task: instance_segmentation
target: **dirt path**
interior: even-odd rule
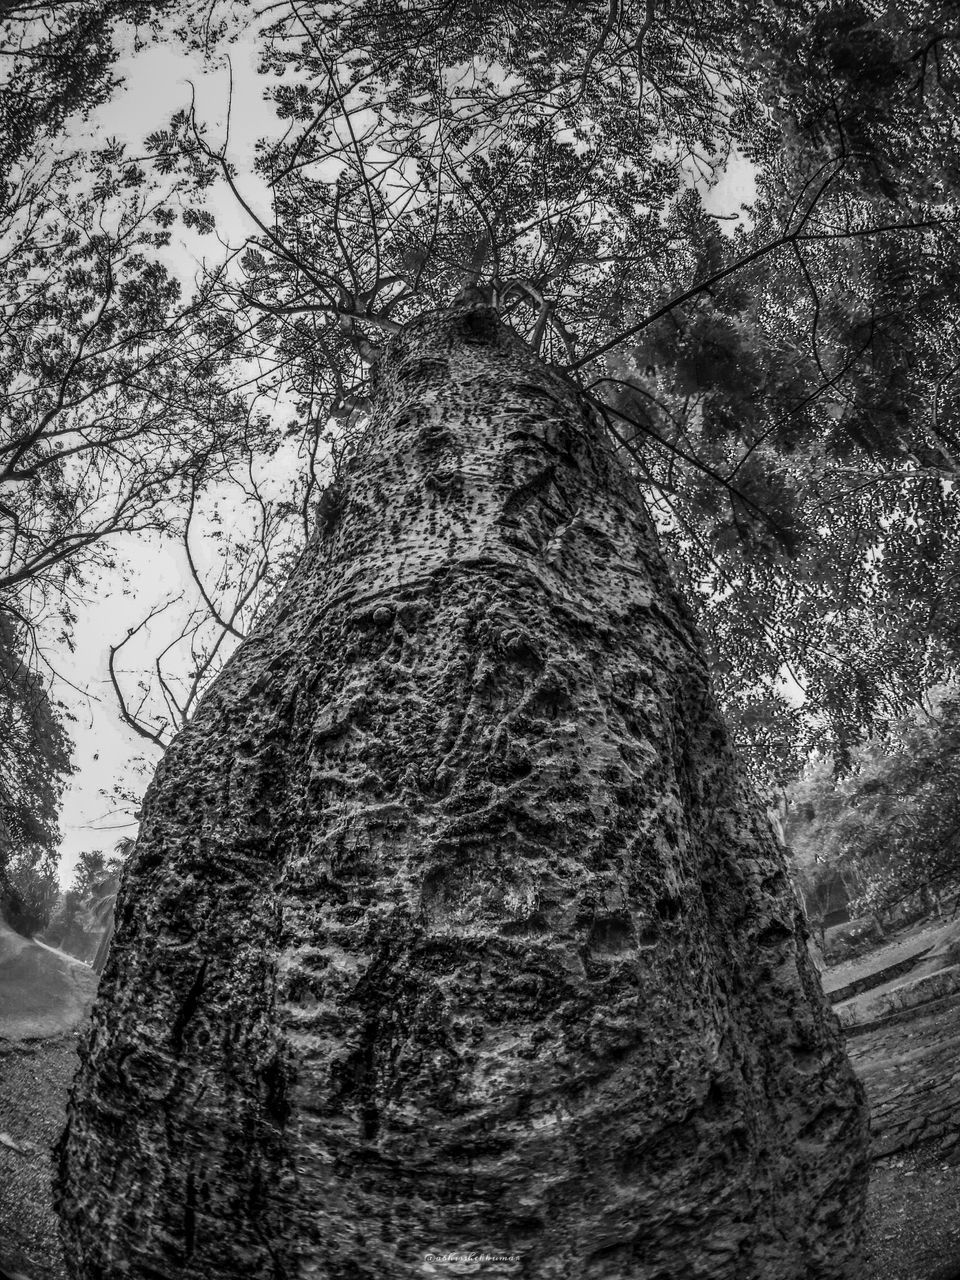
[[[12,1272],[22,1272],[32,1280],[68,1280],[61,1257],[58,1233],[50,1197],[51,1148],[62,1126],[67,1094],[77,1063],[75,1033],[23,1045],[0,1042],[0,1133],[21,1148],[17,1151],[0,1140],[0,1265]]]

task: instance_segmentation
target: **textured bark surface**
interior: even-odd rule
[[[232,661],[159,768],[147,800],[61,1150],[60,1205],[76,1277],[364,1280],[471,1274],[539,1280],[777,1280],[855,1276],[865,1172],[863,1102],[801,937],[800,915],[768,823],[743,792],[688,614],[670,583],[638,495],[574,395],[488,309],[423,316],[392,342],[379,369],[369,441],[282,597]],[[427,1260],[425,1254],[514,1254],[505,1261]]]

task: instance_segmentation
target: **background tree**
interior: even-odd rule
[[[204,487],[225,481],[257,451],[268,454],[273,442],[268,422],[224,382],[231,345],[204,310],[203,297],[181,302],[181,285],[157,253],[169,244],[173,192],[161,190],[114,144],[83,161],[78,156],[25,175],[9,218],[3,294],[4,355],[0,376],[0,456],[3,607],[27,624],[35,624],[46,610],[60,612],[68,632],[73,608],[82,594],[84,572],[110,569],[116,534],[175,529]]]
[[[132,849],[132,841],[121,841],[116,847],[116,853],[108,857],[101,850],[84,851],[79,857],[71,884],[62,895],[57,909],[45,931],[45,940],[92,964],[99,970],[96,961],[101,949],[106,952],[112,932],[114,907],[124,859]]]
[[[113,68],[119,47],[157,33],[166,3],[57,4],[8,2],[0,6],[0,65],[5,85],[0,112],[0,256],[3,265],[0,307],[0,601],[7,680],[2,713],[17,725],[2,765],[2,786],[15,819],[4,839],[4,891],[9,913],[32,930],[41,927],[55,895],[56,804],[67,758],[61,711],[30,672],[60,662],[56,651],[72,647],[75,617],[104,575],[118,574],[117,537],[158,532],[183,541],[212,489],[235,512],[228,492],[251,487],[252,458],[269,458],[275,437],[254,399],[226,384],[229,349],[200,296],[185,300],[184,243],[170,247],[177,184],[159,182],[114,143],[78,151],[58,133],[107,99],[119,83]],[[224,33],[210,4],[179,6],[180,30],[194,47]],[[187,237],[210,230],[210,214],[184,217]],[[23,716],[24,681],[32,704],[45,708]]]
[[[28,666],[22,633],[0,610],[0,910],[12,926],[29,935],[44,928],[56,898],[57,881],[58,807],[64,779],[70,770],[69,751],[63,728],[43,682]]]
[[[108,99],[121,82],[116,73],[116,60],[123,44],[139,45],[159,36],[163,19],[176,15],[178,38],[195,47],[213,45],[229,31],[229,22],[216,0],[98,0],[0,0],[0,55],[4,90],[0,103],[0,177],[5,182],[10,172],[58,138],[69,122],[85,117]],[[7,195],[0,184],[0,208]],[[231,9],[244,8],[248,0],[242,0]]]
[[[912,897],[922,899],[929,910],[936,898],[953,894],[960,888],[960,817],[956,800],[960,738],[960,709],[954,692],[941,690],[922,713],[895,723],[882,738],[869,740],[854,749],[849,772],[837,779],[828,760],[820,763],[790,789],[791,811],[787,840],[803,854],[814,849],[822,875],[810,877],[815,885],[829,869],[844,879],[856,910],[888,912]]]

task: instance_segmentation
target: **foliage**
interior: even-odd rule
[[[810,760],[800,776],[788,785],[785,791],[786,811],[785,838],[810,917],[819,922],[832,911],[846,907],[864,891],[864,875],[856,860],[846,856],[846,848],[838,836],[845,801],[845,779],[838,779],[831,757],[819,755]]]
[[[117,83],[111,69],[117,54],[113,36],[118,22],[141,23],[153,20],[168,6],[169,0],[61,0],[51,4],[38,0],[4,0],[0,5],[0,51],[6,63],[4,92],[0,97],[0,175],[7,175],[34,152],[43,138],[58,134],[71,114],[88,112],[107,99]],[[6,204],[4,189],[0,183],[0,207]]]
[[[3,884],[0,910],[4,918],[13,929],[25,936],[31,937],[45,928],[57,903],[59,892],[57,871],[58,857],[57,852],[34,846],[13,853],[0,874]]]
[[[28,933],[43,927],[56,894],[56,848],[59,838],[57,819],[62,782],[70,770],[68,744],[57,712],[42,681],[25,662],[23,633],[0,611],[0,909],[13,926]]]
[[[257,468],[269,464],[278,436],[257,398],[246,391],[247,369],[231,368],[234,342],[203,290],[191,293],[183,268],[214,223],[209,212],[184,211],[185,235],[171,238],[183,193],[176,182],[159,179],[110,138],[99,149],[73,150],[56,136],[71,114],[88,114],[120,84],[112,72],[118,44],[139,47],[145,35],[157,36],[171,8],[168,0],[68,3],[6,3],[0,10],[5,89],[0,117],[0,256],[4,266],[0,288],[0,608],[23,629],[35,653],[48,655],[51,644],[70,647],[76,612],[101,574],[119,575],[118,537],[147,533],[188,542],[191,523],[220,518],[215,508],[254,510],[259,558],[248,576],[234,572],[238,549],[218,558],[200,591],[203,619],[195,608],[185,628],[194,638],[206,621],[215,638],[197,654],[197,679],[245,623],[256,588],[270,578],[272,513],[264,511]],[[188,0],[177,7],[178,39],[200,50],[229,35],[239,4],[224,18],[210,0]],[[189,565],[199,580],[208,566],[187,548]],[[183,718],[175,695],[165,720]],[[162,728],[153,723],[145,735],[157,739]]]
[[[80,855],[71,885],[64,893],[45,933],[46,941],[90,963],[95,959],[103,933],[112,926],[113,911],[124,858],[129,851],[129,842],[119,843],[116,855],[107,856],[100,850],[85,851]]]
[[[777,781],[788,778],[812,744],[831,752],[842,766],[856,737],[919,704],[924,689],[957,668],[960,566],[956,478],[960,434],[955,327],[960,308],[956,247],[960,192],[952,142],[960,74],[954,19],[944,5],[913,3],[869,11],[855,2],[824,6],[744,5],[739,69],[767,110],[761,113],[744,98],[731,123],[739,145],[754,161],[758,195],[749,224],[728,239],[718,234],[692,193],[682,214],[702,249],[700,275],[714,282],[645,328],[631,354],[612,361],[620,409],[630,417],[674,564],[708,640],[722,697],[733,717],[763,730],[746,737],[768,778],[771,742],[779,741]],[[802,691],[807,704],[801,717],[790,704]],[[650,437],[667,440],[671,456],[660,453]],[[670,282],[676,293],[690,276]]]
[[[956,64],[939,9],[920,3],[876,17],[848,2],[824,17],[819,7],[592,4],[408,6],[383,0],[356,0],[346,5],[276,4],[262,44],[265,90],[287,129],[260,144],[257,177],[270,193],[270,213],[259,211],[248,180],[187,112],[147,142],[160,164],[190,177],[199,200],[220,181],[248,213],[252,234],[215,282],[217,303],[271,383],[296,399],[304,482],[295,505],[302,510],[317,496],[316,460],[331,443],[342,456],[362,438],[369,366],[381,340],[417,312],[469,295],[495,304],[562,371],[584,385],[643,484],[677,575],[699,617],[724,705],[765,779],[784,782],[813,742],[842,756],[864,728],[901,711],[955,663],[956,521],[949,414],[950,332],[936,317],[956,313],[954,170],[941,162],[934,179],[918,180],[951,119]],[[759,192],[748,222],[726,235],[701,196],[739,149],[748,156]],[[937,51],[918,96],[903,87],[920,48]],[[938,382],[938,442],[931,439],[928,386]]]
[[[45,607],[57,607],[68,626],[86,567],[112,568],[109,539],[118,533],[170,529],[199,489],[223,479],[254,450],[271,447],[266,420],[251,416],[249,403],[226,388],[221,372],[229,359],[229,338],[216,331],[215,317],[203,315],[203,297],[181,303],[181,285],[157,254],[170,242],[171,192],[158,189],[116,144],[110,144],[85,162],[77,156],[24,176],[4,232],[7,249],[2,291],[4,343],[0,367],[0,480],[5,485],[0,517],[4,537],[0,573],[3,607],[26,623],[36,623]]]
[[[834,776],[829,761],[822,760],[790,789],[791,814],[787,836],[813,881],[811,850],[822,867],[830,867],[844,880],[862,908],[876,911],[890,908],[914,894],[943,893],[960,888],[960,698],[952,690],[932,698],[928,710],[894,725],[886,738],[873,738],[853,750],[851,771],[841,779]]]
[[[183,307],[161,262],[175,202],[159,200],[153,218],[142,171],[126,187],[124,156],[100,157],[130,222],[128,267],[105,268],[88,247],[75,249],[91,303],[105,297],[124,268],[141,310],[129,328],[174,335],[161,363],[146,366],[173,405],[188,373],[191,423],[158,414],[155,432],[138,435],[122,475],[151,479],[114,527],[159,528],[183,538],[199,599],[174,654],[189,653],[180,677],[162,662],[132,690],[118,667],[126,638],[111,646],[111,672],[131,723],[156,742],[188,716],[204,683],[279,578],[313,520],[329,451],[337,466],[363,439],[370,365],[382,340],[412,315],[460,296],[490,302],[591,399],[643,486],[676,575],[700,621],[724,707],[762,780],[783,784],[814,745],[845,761],[858,735],[900,715],[956,666],[960,570],[954,460],[960,447],[955,360],[957,167],[952,157],[959,55],[949,7],[924,0],[869,10],[856,0],[830,4],[563,3],[354,0],[336,6],[282,0],[264,10],[257,28],[267,112],[254,175],[242,173],[189,110],[146,140],[157,179],[169,182],[189,234],[211,229],[218,185],[246,211],[251,235],[208,268],[195,299]],[[299,474],[281,495],[264,482],[259,459],[274,446],[243,430],[247,461],[239,502],[254,524],[231,518],[229,500],[217,508],[220,561],[205,569],[193,552],[214,517],[199,510],[227,472],[237,482],[236,427],[258,394],[295,407],[286,445],[299,451]],[[92,475],[99,499],[118,493],[119,471],[60,467],[46,451],[48,489],[25,494],[53,533],[82,475]],[[44,588],[65,600],[106,547],[67,511],[61,558],[45,568]],[[704,208],[711,182],[729,165],[755,179],[757,199],[732,233]],[[57,373],[69,369],[91,319],[61,288],[74,328]],[[140,421],[141,400],[119,379],[118,421]],[[216,413],[230,387],[251,398],[225,421]],[[34,421],[59,395],[55,376],[35,399]],[[215,445],[196,472],[198,425]],[[81,400],[73,425],[106,420]],[[104,379],[96,357],[86,389]]]
[[[81,0],[0,0],[0,49],[4,81],[0,107],[0,210],[6,202],[5,178],[20,165],[37,156],[47,143],[61,135],[72,117],[86,116],[109,98],[121,82],[114,70],[120,48],[131,43],[139,49],[151,38],[164,38],[164,19],[176,20],[178,38],[193,48],[211,48],[236,25],[214,0]],[[249,0],[230,0],[229,10],[243,9]]]
[[[111,73],[119,24],[145,24],[155,32],[168,0],[111,3],[8,3],[0,4],[0,36],[5,84],[0,107],[0,516],[0,877],[5,909],[31,931],[43,925],[55,892],[56,809],[69,754],[59,715],[31,668],[55,644],[71,646],[75,612],[100,574],[117,572],[116,536],[156,531],[189,541],[190,527],[211,491],[222,504],[262,507],[253,462],[273,453],[277,435],[255,399],[230,383],[231,341],[202,292],[184,301],[183,246],[170,246],[179,193],[176,182],[158,181],[111,139],[97,150],[75,153],[55,138],[71,114],[85,114],[105,100],[118,83]],[[222,586],[214,617],[221,634],[199,655],[201,668],[223,648],[223,629],[237,635],[255,586],[268,579],[271,515],[264,511],[259,527],[260,560],[235,592],[225,557],[212,589]],[[181,5],[188,41],[196,47],[213,36],[213,4]],[[194,237],[213,227],[209,214],[188,221]]]

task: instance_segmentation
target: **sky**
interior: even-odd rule
[[[79,611],[73,654],[60,650],[52,660],[60,677],[55,690],[75,718],[69,725],[75,770],[66,787],[60,823],[62,833],[60,879],[63,887],[70,883],[79,853],[95,848],[110,852],[119,838],[135,836],[137,825],[129,806],[119,808],[113,796],[117,787],[141,793],[162,752],[137,735],[121,721],[107,671],[108,645],[118,643],[156,604],[185,590],[193,594],[182,555],[159,539],[126,537],[113,542],[126,568],[126,581],[100,578],[95,596]],[[168,43],[122,57],[115,70],[125,83],[88,121],[74,121],[68,141],[99,145],[112,136],[127,142],[135,154],[146,135],[165,124],[175,111],[188,104],[195,90],[198,114],[209,123],[212,141],[222,139],[230,96],[230,73],[226,65],[204,67],[202,59]],[[233,79],[233,102],[230,125],[230,153],[242,168],[252,173],[253,147],[264,120],[253,43],[240,41],[229,48]],[[247,231],[245,218],[232,201],[221,201],[216,210],[220,224],[231,238],[240,239]],[[182,610],[172,610],[143,637],[142,652],[155,651],[158,638],[174,631]],[[181,247],[183,283],[191,280],[196,263]],[[250,178],[245,189],[255,197],[260,194]]]
[[[65,791],[61,820],[61,885],[69,884],[80,852],[94,849],[110,852],[120,838],[136,836],[136,804],[117,804],[117,787],[140,796],[159,759],[161,752],[136,734],[121,721],[107,671],[108,645],[117,643],[157,604],[184,591],[194,595],[181,554],[159,540],[127,537],[114,543],[126,570],[125,580],[100,579],[96,595],[79,612],[73,653],[58,652],[52,660],[61,677],[55,690],[75,718],[69,723],[75,770]],[[217,145],[225,134],[231,78],[233,86],[228,153],[242,175],[244,194],[255,207],[267,212],[265,193],[252,175],[253,148],[258,135],[269,131],[261,85],[255,71],[255,42],[250,36],[229,46],[230,65],[206,65],[171,39],[123,57],[115,69],[125,83],[87,122],[75,121],[67,137],[71,143],[99,145],[112,136],[127,142],[135,155],[145,135],[165,125],[171,115],[195,97],[198,117],[208,123],[210,141]],[[707,210],[730,219],[724,224],[731,232],[743,206],[754,199],[753,170],[742,158],[734,155],[717,182],[709,189],[697,178]],[[220,226],[230,239],[238,242],[249,229],[242,211],[229,199],[220,199],[213,208]],[[172,633],[183,610],[173,607],[141,638],[143,654],[157,650],[156,641]],[[191,246],[181,245],[180,277],[187,285],[197,264]]]

